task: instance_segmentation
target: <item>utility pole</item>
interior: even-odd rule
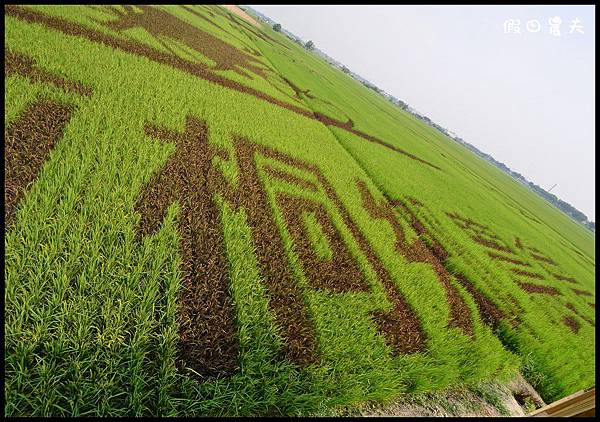
[[[550,189],[549,188],[547,192],[550,192],[553,188],[557,186],[556,182]]]

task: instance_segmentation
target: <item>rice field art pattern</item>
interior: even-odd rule
[[[475,156],[265,25],[257,26],[218,6],[8,6],[5,16],[5,415],[197,416],[202,415],[315,415],[345,406],[512,376],[520,368],[548,401],[594,385],[595,302],[593,237],[540,199]]]

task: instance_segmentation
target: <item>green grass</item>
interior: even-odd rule
[[[309,415],[370,400],[381,401],[400,395],[439,391],[456,384],[474,384],[516,371],[525,355],[528,373],[546,399],[557,398],[594,384],[594,328],[582,320],[576,336],[560,323],[568,300],[582,315],[595,320],[594,311],[586,303],[595,301],[593,237],[547,203],[477,157],[267,27],[265,33],[289,46],[289,50],[256,38],[221,15],[211,18],[228,31],[220,31],[183,8],[167,8],[171,13],[238,47],[250,46],[262,52],[268,78],[246,78],[226,69],[217,73],[285,101],[346,121],[350,117],[358,128],[443,168],[436,170],[344,131],[150,60],[5,15],[5,48],[33,57],[41,68],[94,89],[88,99],[18,76],[5,77],[5,129],[39,96],[78,106],[59,141],[18,207],[14,227],[5,233],[5,415]],[[135,238],[135,201],[143,186],[175,150],[175,144],[162,144],[143,134],[147,121],[182,133],[187,115],[207,121],[210,143],[233,152],[233,134],[318,166],[416,314],[427,337],[426,352],[395,357],[375,328],[368,312],[389,309],[391,305],[372,266],[322,188],[312,194],[260,172],[276,223],[272,230],[282,236],[288,259],[315,328],[320,363],[304,368],[278,357],[283,343],[258,264],[246,212],[234,208],[218,194],[238,339],[240,372],[230,377],[200,383],[175,366],[178,345],[179,239],[179,203],[171,205],[159,232],[139,243]],[[524,310],[517,330],[504,323],[498,336],[482,323],[472,297],[453,279],[474,320],[474,339],[447,325],[449,309],[444,290],[430,265],[410,262],[396,252],[392,227],[369,216],[354,182],[362,179],[376,198],[418,198],[426,208],[411,207],[450,253],[448,267],[464,274],[506,313],[515,313],[507,295],[512,295]],[[282,191],[322,202],[371,287],[369,292],[334,293],[312,289],[302,268],[274,195]],[[563,296],[537,297],[518,289],[504,263],[490,260],[482,246],[475,243],[445,215],[454,211],[487,225],[508,244],[517,236],[555,260],[561,274],[575,277],[594,297],[575,296],[567,282],[540,281],[558,288]],[[85,7],[54,7],[34,9],[160,49],[164,47],[142,28],[116,33],[89,19],[102,19],[103,11]],[[307,214],[304,221],[316,254],[326,260],[333,254],[314,216]],[[213,164],[235,185],[240,171],[235,160],[213,159]],[[211,64],[186,46],[170,44],[181,58]],[[282,81],[283,76],[316,97],[292,101],[293,90]],[[548,275],[538,262],[523,254],[535,271]],[[400,222],[409,239],[417,237],[407,221]],[[283,166],[259,155],[257,165]],[[519,207],[542,222],[531,222],[518,211]],[[298,177],[311,178],[293,170]]]

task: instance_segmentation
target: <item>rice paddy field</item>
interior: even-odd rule
[[[459,145],[265,25],[254,25],[220,6],[5,6],[5,270],[4,415],[78,415],[82,416],[315,415],[330,409],[513,376],[520,369],[548,403],[595,384],[595,237],[538,196]]]

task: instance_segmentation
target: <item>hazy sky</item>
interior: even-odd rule
[[[414,108],[545,189],[557,183],[552,192],[585,213],[591,221],[595,219],[595,11],[593,6],[253,6],[258,10],[305,40],[312,40],[317,47],[387,92],[407,102]],[[504,33],[507,19],[519,19],[520,34]],[[549,18],[561,17],[560,36],[551,35]],[[571,28],[572,21],[577,18],[583,34]]]

